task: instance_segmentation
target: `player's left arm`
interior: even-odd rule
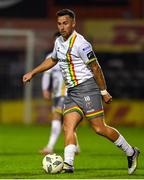
[[[86,65],[89,66],[99,87],[100,89],[101,95],[102,95],[105,102],[106,103],[108,103],[112,101],[112,96],[108,93],[106,84],[104,76],[101,68],[98,62],[94,52],[93,51],[91,44],[85,41],[84,43],[80,45],[78,51],[81,58]]]

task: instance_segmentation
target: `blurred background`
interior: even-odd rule
[[[75,11],[77,20],[77,31],[86,37],[86,39],[91,42],[95,51],[97,57],[101,65],[105,75],[109,92],[113,95],[113,104],[105,106],[107,123],[112,125],[143,126],[144,124],[144,38],[144,0],[88,0],[84,1],[80,0],[75,0],[71,1],[65,0],[0,0],[0,124],[44,124],[49,122],[51,118],[51,114],[50,109],[51,103],[43,99],[41,88],[41,78],[42,74],[37,75],[30,83],[24,86],[22,82],[22,75],[43,61],[46,54],[52,50],[53,42],[52,44],[53,33],[57,30],[56,23],[56,19],[55,15],[58,9],[69,8]]]

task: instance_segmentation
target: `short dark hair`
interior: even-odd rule
[[[61,9],[63,10],[59,10],[56,14],[58,17],[61,16],[68,15],[70,18],[75,19],[75,14],[72,10],[68,9]]]

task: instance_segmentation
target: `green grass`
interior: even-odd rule
[[[41,163],[43,158],[44,157],[38,154],[38,150],[44,146],[47,142],[50,129],[50,126],[12,126],[0,125],[0,178],[3,179],[22,179],[20,178],[27,179],[106,179],[104,178],[111,179],[144,179],[144,149],[143,142],[144,132],[144,128],[118,128],[120,132],[124,135],[130,144],[137,146],[141,149],[141,154],[139,160],[139,165],[137,170],[134,175],[127,175],[127,161],[124,153],[117,148],[110,142],[104,138],[97,135],[87,126],[80,126],[78,130],[78,136],[81,148],[81,152],[75,159],[75,172],[72,174],[47,174],[43,171]],[[61,135],[57,143],[55,148],[57,154],[63,155],[63,135]]]

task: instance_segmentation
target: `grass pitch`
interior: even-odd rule
[[[144,179],[144,147],[143,142],[144,132],[144,128],[121,128],[123,127],[117,129],[123,134],[130,144],[139,147],[141,151],[138,168],[134,175],[127,175],[127,162],[125,154],[122,152],[106,139],[95,134],[91,128],[87,125],[80,126],[78,129],[78,135],[79,141],[81,148],[81,152],[75,159],[75,172],[72,174],[46,174],[42,168],[42,162],[43,156],[38,154],[39,149],[45,146],[48,140],[49,135],[50,131],[50,126],[12,126],[0,125],[0,178],[3,179],[140,179]],[[63,136],[62,133],[55,147],[55,152],[63,157]]]

